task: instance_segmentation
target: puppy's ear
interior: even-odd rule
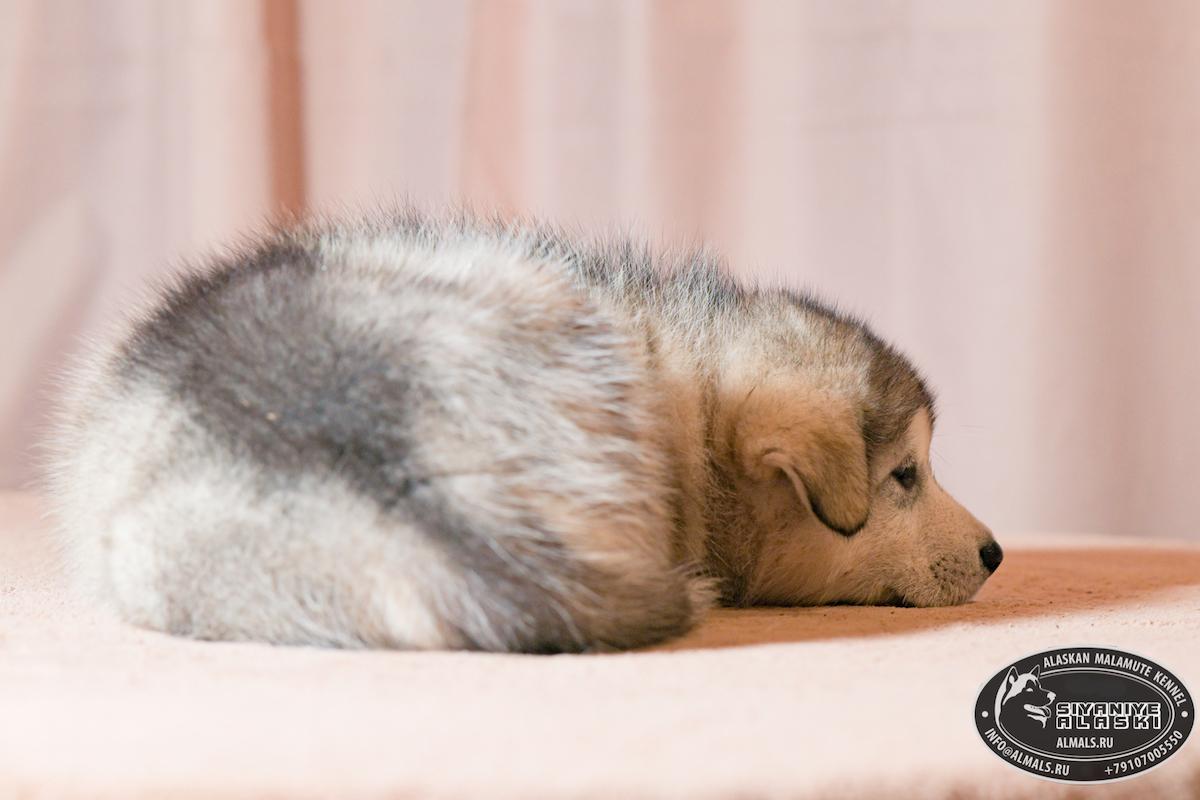
[[[1029,673],[1036,679],[1040,679],[1040,665],[1036,665]]]
[[[1016,683],[1018,679],[1018,674],[1014,667],[1011,666],[1005,678],[1005,684],[1010,687]]]
[[[789,479],[796,493],[824,525],[845,536],[856,534],[867,522],[870,494],[866,447],[858,412],[847,400],[821,395],[802,396],[756,390],[740,406],[735,430],[736,448],[742,468],[754,480],[772,480],[781,473]]]

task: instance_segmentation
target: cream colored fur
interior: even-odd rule
[[[69,386],[51,460],[63,540],[84,582],[131,623],[193,636],[346,646],[550,650],[637,646],[685,631],[717,593],[726,603],[958,603],[970,598],[988,576],[979,554],[991,534],[937,485],[928,463],[932,418],[920,380],[904,360],[857,323],[783,290],[735,287],[705,255],[659,255],[600,241],[576,241],[540,230],[408,217],[395,222],[319,225],[274,233],[189,279],[110,345],[85,355]],[[910,460],[922,477],[917,492],[903,491],[891,473]]]

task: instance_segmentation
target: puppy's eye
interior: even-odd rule
[[[900,486],[906,490],[911,490],[915,485],[917,478],[917,469],[915,465],[909,464],[892,471],[891,476]]]

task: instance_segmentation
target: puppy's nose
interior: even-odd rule
[[[991,540],[987,544],[980,548],[979,552],[982,563],[989,573],[994,573],[1003,560],[1003,550],[995,540]]]

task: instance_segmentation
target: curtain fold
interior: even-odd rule
[[[130,306],[140,286],[271,215],[409,201],[432,207],[459,202],[591,228],[632,228],[666,243],[706,240],[726,253],[739,276],[808,288],[865,317],[918,361],[939,391],[941,409],[934,464],[944,482],[996,530],[1043,529],[1200,538],[1190,461],[1200,447],[1195,411],[1200,395],[1200,227],[1194,221],[1200,198],[1200,5],[1184,0],[1141,3],[923,0],[879,3],[545,0],[409,1],[234,0],[67,2],[0,1],[0,409],[0,487],[27,483],[54,376],[80,337],[96,335]]]

